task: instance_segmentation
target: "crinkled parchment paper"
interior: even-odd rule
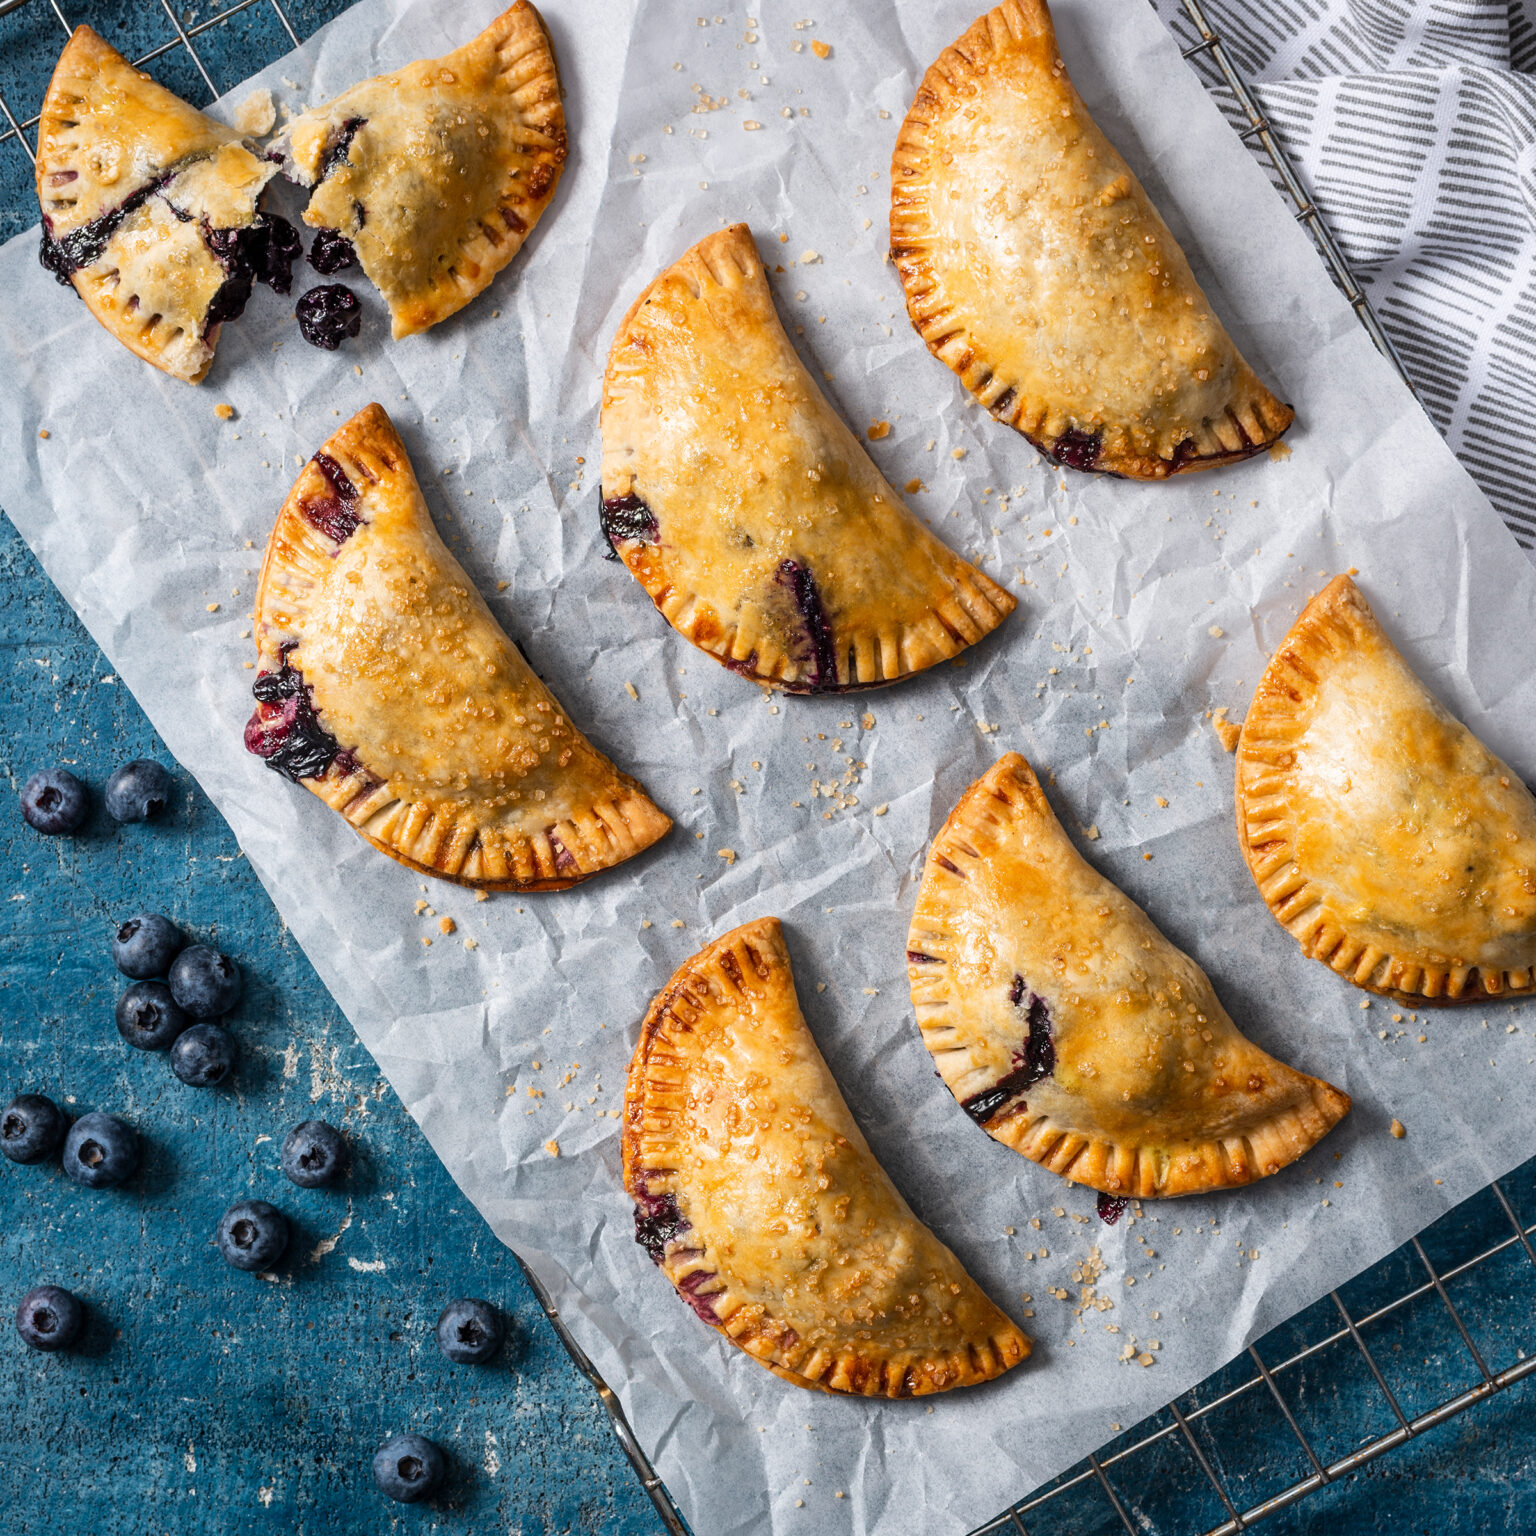
[[[547,0],[571,123],[573,155],[553,207],[513,267],[465,313],[398,345],[371,290],[363,336],[334,356],[303,345],[286,303],[261,290],[197,390],[151,372],[114,343],[37,264],[31,234],[0,253],[0,501],[165,737],[227,817],[287,922],[466,1194],[546,1281],[698,1532],[956,1529],[981,1520],[1167,1400],[1529,1153],[1533,1040],[1517,1007],[1398,1017],[1303,958],[1257,898],[1232,831],[1231,768],[1207,714],[1223,704],[1239,719],[1266,656],[1312,591],[1349,566],[1427,683],[1521,772],[1536,777],[1536,573],[1362,332],[1280,200],[1222,121],[1148,6],[1060,0],[1063,51],[1089,105],[1147,183],[1248,354],[1299,412],[1289,456],[1150,487],[1056,471],[971,404],[909,329],[886,249],[890,147],[922,68],[971,21],[977,2],[831,5],[811,28],[778,0],[701,18],[663,1]],[[1020,614],[962,660],[892,689],[844,699],[768,699],[676,638],[622,567],[605,561],[596,520],[599,379],[611,329],[642,283],[710,229],[749,220],[796,342],[854,428],[892,424],[870,451],[923,517],[1019,594]],[[443,532],[573,717],[678,820],[653,853],[568,894],[492,899],[419,880],[367,847],[319,802],[244,754],[251,601],[265,537],[302,458],[370,398],[398,421]],[[1053,801],[1090,856],[1206,967],[1240,1026],[1277,1055],[1350,1091],[1354,1114],[1301,1164],[1245,1193],[1179,1202],[1105,1229],[1079,1191],[985,1138],[938,1083],[909,1013],[902,944],[925,846],[964,787],[1010,747],[1054,776]],[[695,1322],[636,1245],[617,1170],[623,1068],[649,998],[686,956],[728,927],[767,912],[783,917],[810,1025],[871,1141],[912,1203],[1038,1341],[1033,1360],[992,1387],[911,1404],[840,1400],[788,1388]],[[290,108],[469,37],[497,1],[367,0],[260,78]],[[1098,1247],[1107,1310],[1084,1310],[1074,1271]],[[1132,1336],[1155,1357],[1150,1368],[1118,1360]]]

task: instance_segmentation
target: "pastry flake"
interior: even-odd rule
[[[900,131],[892,161],[891,253],[906,293],[909,316],[924,341],[990,412],[1064,466],[1150,480],[1248,458],[1276,440],[1295,418],[1245,362],[1190,271],[1186,257],[1133,173],[1092,119],[1065,72],[1046,0],[1007,0],[978,19],[927,71]]]
[[[636,1236],[697,1316],[787,1382],[832,1392],[896,1398],[923,1395],[992,1379],[1027,1358],[1031,1342],[983,1293],[955,1257],[914,1215],[870,1151],[802,1017],[779,922],[766,917],[726,934],[683,965],[652,1004],[628,1071],[622,1144],[625,1188],[635,1202]]]
[[[1200,967],[1168,941],[1139,907],[1083,860],[1060,825],[1027,761],[1011,752],[965,792],[930,849],[908,939],[908,975],[918,1024],[943,1080],[968,1114],[995,1139],[1075,1183],[1120,1197],[1173,1197],[1241,1185],[1277,1172],[1307,1151],[1347,1112],[1351,1100],[1339,1090],[1276,1061],[1239,1033]]]
[[[344,424],[305,466],[278,516],[264,562],[256,604],[257,706],[244,731],[247,749],[324,800],[372,844],[412,869],[469,886],[512,890],[560,889],[635,855],[664,835],[672,824],[637,784],[592,747],[510,641],[435,530],[403,445],[384,410],[374,403]]]
[[[612,342],[603,388],[601,526],[610,545],[677,631],[735,672],[793,693],[835,692],[889,683],[953,656],[997,627],[1017,606],[1010,594],[934,538],[910,513],[812,380],[781,325],[750,230],[740,223],[703,239],[650,284],[631,306]]]
[[[1353,580],[1341,574],[1312,599],[1271,658],[1244,723],[1236,761],[1236,824],[1244,857],[1269,908],[1307,953],[1363,989],[1392,995],[1408,1004],[1470,1002],[1536,991],[1536,801],[1519,776],[1438,703],[1394,647]]]
[[[258,211],[259,198],[277,169],[254,155],[236,132],[193,108],[134,67],[86,25],[76,28],[58,61],[40,116],[36,182],[43,223],[41,261],[63,284],[72,285],[101,324],[141,359],[186,382],[199,383],[210,368],[222,322],[240,316],[256,279],[287,293],[291,263],[299,248],[297,234],[285,220]]]
[[[470,303],[516,255],[553,197],[568,150],[556,63],[542,18],[529,0],[518,0],[474,39],[452,53],[360,82],[324,105],[294,118],[285,135],[285,174],[314,190],[303,216],[306,224],[349,241],[366,275],[388,301],[396,339],[429,329]]]

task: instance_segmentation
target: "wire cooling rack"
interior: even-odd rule
[[[1536,1373],[1536,1330],[1530,1351],[1514,1347],[1515,1361],[1495,1371],[1450,1288],[1475,1273],[1489,1280],[1500,1260],[1514,1257],[1516,1272],[1498,1292],[1536,1290],[1536,1223],[1525,1225],[1505,1186],[1532,1183],[1536,1160],[1505,1180],[1496,1182],[1354,1282],[1368,1295],[1389,1289],[1389,1298],[1351,1307],[1337,1290],[1328,1294],[1335,1321],[1318,1336],[1272,1363],[1273,1342],[1294,1325],[1277,1329],[1196,1390],[1132,1431],[1112,1452],[1091,1455],[1074,1469],[978,1528],[972,1536],[1037,1536],[1048,1527],[1074,1533],[1120,1529],[1132,1536],[1169,1528],[1152,1520],[1127,1491],[1128,1483],[1175,1478],[1170,1452],[1208,1486],[1225,1518],[1181,1527],[1208,1536],[1235,1536]],[[1371,337],[1412,391],[1412,382],[1346,258],[1199,0],[1180,0],[1195,37],[1182,49],[1310,233],[1336,282]],[[1395,1392],[1367,1338],[1400,1327],[1425,1302],[1440,1304],[1473,1371],[1469,1385],[1411,1414],[1402,1384]],[[1391,1417],[1381,1433],[1358,1435],[1352,1449],[1325,1460],[1327,1427],[1306,1433],[1307,1411],[1284,1388],[1338,1347],[1364,1368]],[[1213,1433],[1218,1421],[1233,1409],[1250,1416],[1267,1403],[1281,1416],[1300,1461],[1300,1475],[1251,1503],[1242,1487],[1249,1479],[1221,1469],[1228,1459]],[[547,1289],[524,1264],[523,1274],[573,1363],[592,1385],[612,1423],[613,1432],[671,1536],[690,1536],[682,1514],[633,1433],[616,1396],[566,1326]],[[302,40],[280,0],[235,0],[200,21],[184,23],[168,0],[158,2],[175,35],[134,60],[140,67],[182,50],[214,99],[221,93],[196,45],[199,38],[250,10],[270,11],[293,47]],[[34,158],[37,112],[21,118],[0,91],[0,152]],[[49,10],[66,38],[72,29],[64,0],[0,0],[0,21],[30,6]],[[1469,1221],[1465,1212],[1492,1196],[1494,1232],[1488,1231],[1488,1209]],[[251,58],[249,74],[272,60]],[[1447,1248],[1438,1266],[1429,1250]],[[1098,1506],[1083,1508],[1084,1493]]]

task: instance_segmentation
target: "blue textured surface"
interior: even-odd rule
[[[159,825],[115,828],[98,804],[110,768],[133,755],[169,756],[13,531],[0,528],[0,674],[6,682],[6,778],[14,790],[35,766],[67,762],[98,791],[97,810],[80,838],[44,840],[0,807],[0,1099],[25,1088],[131,1118],[146,1141],[143,1169],[125,1190],[93,1192],[71,1186],[56,1167],[0,1167],[0,1303],[45,1280],[72,1288],[90,1305],[88,1339],[75,1353],[45,1358],[26,1351],[6,1322],[0,1337],[0,1502],[8,1535],[248,1528],[348,1535],[390,1529],[534,1533],[655,1531],[659,1526],[587,1386],[569,1365],[512,1260],[461,1198],[280,923],[222,821],[184,773],[173,812]],[[1265,1525],[1279,1533],[1536,1532],[1536,1432],[1526,1387],[1519,1387]],[[248,987],[233,1024],[244,1054],[233,1089],[202,1094],[176,1083],[162,1056],[132,1052],[117,1038],[110,1007],[121,986],[108,952],[112,921],[147,906],[240,959]],[[1347,1341],[1284,1374],[1280,1383],[1324,1461],[1391,1427],[1391,1409]],[[1473,1383],[1477,1369],[1434,1295],[1367,1331],[1385,1375],[1411,1416]],[[1268,1394],[1253,1391],[1201,1423],[1196,1435],[1240,1507],[1276,1491],[1308,1469]],[[1536,1265],[1516,1246],[1449,1287],[1494,1371],[1536,1342]],[[1189,1452],[1172,1436],[1110,1478],[1147,1536],[1205,1530],[1224,1514]],[[294,1222],[294,1243],[275,1283],[228,1270],[212,1248],[212,1228],[228,1202],[247,1194],[274,1201]],[[453,1468],[445,1494],[427,1508],[392,1509],[373,1490],[366,1463],[377,1442],[404,1427],[427,1433],[447,1449]],[[0,21],[0,92],[20,116],[34,111],[62,38],[46,0]],[[439,1357],[430,1332],[442,1302],[465,1292],[498,1300],[513,1318],[512,1344],[490,1368],[453,1368]],[[344,1127],[356,1152],[351,1177],[333,1191],[295,1190],[277,1171],[278,1144],[289,1126],[314,1114]],[[217,86],[225,90],[286,46],[269,5],[262,4],[198,40]],[[88,20],[126,52],[141,53],[175,35],[155,0],[66,4],[70,20]],[[1448,1266],[1509,1234],[1503,1213],[1486,1194],[1438,1224],[1424,1240],[1432,1261]],[[1030,1520],[1029,1531],[1091,1536],[1124,1529],[1091,1483]],[[12,145],[0,146],[0,239],[36,222],[28,162]],[[1355,1281],[1344,1297],[1357,1316],[1423,1279],[1410,1250]],[[1270,1365],[1334,1331],[1338,1315],[1324,1302],[1260,1344]],[[153,66],[161,80],[200,103],[208,92],[180,49]],[[1536,1221],[1536,1163],[1506,1183],[1525,1222]],[[1251,1375],[1240,1361],[1183,1400],[1186,1413]],[[302,36],[343,6],[284,0]],[[913,1511],[912,1530],[947,1529],[943,1510]],[[180,12],[189,26],[213,12],[202,5]]]

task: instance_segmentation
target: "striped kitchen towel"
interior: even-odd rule
[[[1436,425],[1526,549],[1536,555],[1536,477],[1530,466],[1536,419],[1536,0],[1204,0],[1208,18],[1223,35],[1231,60],[1250,83],[1381,318]],[[1153,0],[1162,18],[1182,37],[1190,35],[1180,0]]]

